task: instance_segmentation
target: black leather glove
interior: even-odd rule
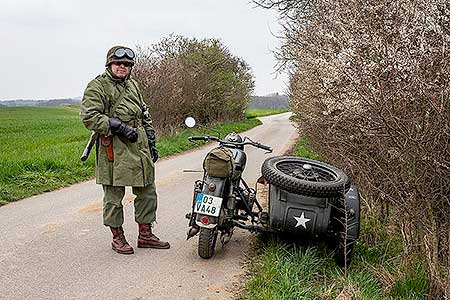
[[[138,136],[136,128],[134,128],[123,123],[118,119],[116,118],[110,118],[109,121],[110,128],[113,134],[119,135],[124,137],[126,138],[132,143],[136,142],[138,138]]]
[[[159,156],[158,149],[157,151],[156,144],[156,138],[155,131],[152,129],[148,129],[150,130],[146,130],[147,137],[149,146],[149,149],[152,157],[152,161],[155,163],[158,160]]]

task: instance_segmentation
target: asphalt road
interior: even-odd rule
[[[0,299],[109,299],[232,299],[243,272],[242,263],[249,248],[252,234],[237,228],[231,242],[223,248],[217,243],[215,255],[209,260],[200,259],[197,254],[197,236],[186,242],[187,220],[183,217],[190,209],[194,181],[202,177],[200,172],[186,172],[182,170],[201,170],[203,156],[215,145],[211,144],[200,149],[160,160],[156,165],[156,183],[159,199],[155,232],[161,238],[171,242],[171,250],[136,249],[137,229],[133,216],[133,198],[128,189],[124,200],[125,218],[124,229],[128,240],[135,249],[135,255],[119,255],[110,249],[111,235],[108,228],[102,226],[102,188],[93,181],[84,182],[56,191],[36,196],[0,207]],[[259,175],[262,162],[268,157],[282,154],[291,146],[297,134],[289,119],[290,113],[261,118],[264,124],[243,134],[254,140],[273,147],[274,151],[271,155],[250,146],[246,148],[248,159],[244,177],[252,187]]]

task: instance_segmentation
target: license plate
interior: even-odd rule
[[[219,197],[208,195],[201,193],[200,192],[197,196],[196,203],[194,208],[194,212],[206,215],[218,217],[219,215],[222,202],[223,199]]]

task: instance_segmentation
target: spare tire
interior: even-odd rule
[[[349,177],[341,170],[331,165],[319,161],[293,156],[276,156],[265,160],[261,169],[263,177],[271,184],[292,193],[312,196],[331,197],[342,195],[346,193],[351,184]]]

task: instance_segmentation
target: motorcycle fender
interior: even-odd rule
[[[226,178],[222,178],[214,177],[207,176],[203,188],[202,193],[213,196],[225,198],[223,194],[226,181]],[[215,190],[213,191],[210,190],[209,187],[212,184],[216,185],[215,186]]]
[[[201,214],[197,213],[196,215],[195,222],[198,226],[206,228],[213,228],[217,226],[219,222],[220,218],[220,215],[217,217]],[[207,225],[202,223],[201,220],[201,219],[203,216],[207,216],[209,220],[209,224]]]
[[[198,226],[203,228],[207,228],[211,229],[217,227],[218,224],[216,223],[211,223],[207,225],[203,224],[201,221],[197,220],[195,221]]]
[[[226,178],[222,178],[214,177],[207,176],[203,188],[202,193],[208,195],[219,197],[223,198],[222,207],[226,205],[223,193],[225,185]],[[198,226],[205,228],[214,228],[218,225],[220,218],[220,214],[219,217],[208,216],[209,220],[209,224],[207,225],[203,224],[200,220],[205,215],[197,213],[196,215],[195,222]],[[215,184],[215,188],[212,192],[209,188],[210,184]],[[222,208],[221,211],[222,214]]]

